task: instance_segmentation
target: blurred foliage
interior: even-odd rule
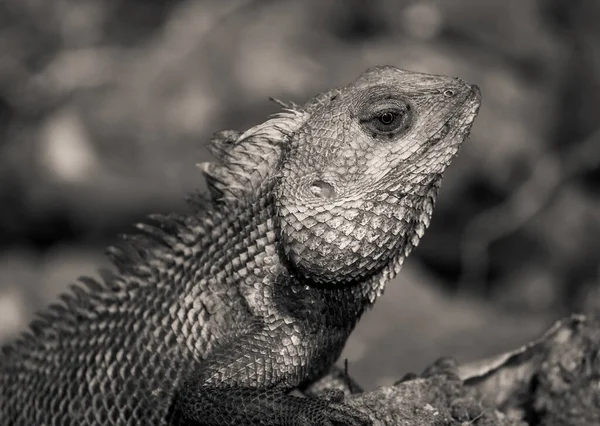
[[[599,308],[600,206],[600,134],[597,117],[600,113],[600,3],[593,0],[471,0],[435,1],[381,0],[267,1],[171,0],[0,0],[0,341],[25,324],[34,310],[41,308],[80,273],[92,273],[102,262],[102,247],[150,211],[183,210],[182,195],[203,184],[193,164],[208,159],[203,145],[212,132],[226,128],[243,129],[263,120],[278,107],[267,100],[269,96],[301,102],[321,90],[347,83],[370,65],[388,64],[419,71],[459,76],[482,87],[484,103],[471,138],[447,175],[430,231],[408,263],[408,276],[442,294],[446,304],[456,295],[472,303],[448,310],[462,331],[483,317],[481,330],[497,321],[501,314],[490,315],[480,304],[523,318],[537,326],[535,319],[557,317],[567,310]],[[403,301],[394,301],[383,315],[395,312]],[[463,335],[472,347],[472,333]]]

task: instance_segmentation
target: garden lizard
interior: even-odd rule
[[[338,425],[370,425],[366,416],[337,399],[290,396],[291,389],[302,389],[328,373],[361,315],[372,305],[416,245],[429,224],[442,175],[469,132],[480,105],[480,89],[457,78],[417,73],[387,66],[371,68],[347,86],[324,92],[303,105],[283,104],[280,112],[245,132],[225,131],[216,134],[209,146],[217,161],[201,165],[210,193],[194,197],[190,214],[151,215],[147,222],[136,225],[138,233],[107,249],[116,271],[103,273],[102,281],[83,277],[60,302],[43,311],[18,341],[2,350],[0,357],[0,425]]]

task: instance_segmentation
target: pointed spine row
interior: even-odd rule
[[[225,202],[253,195],[265,180],[275,175],[280,160],[283,147],[307,118],[307,112],[295,109],[285,109],[265,122],[242,133],[231,131],[218,132],[209,143],[209,148],[218,161],[198,164],[205,177],[213,200],[219,202]]]
[[[234,131],[218,132],[208,146],[217,159],[217,163],[205,163],[200,166],[204,173],[210,190],[210,197],[197,193],[191,194],[186,200],[195,210],[195,215],[153,215],[149,217],[151,223],[140,223],[134,226],[140,232],[136,235],[122,235],[121,243],[107,248],[106,253],[118,272],[107,269],[99,270],[100,279],[80,277],[77,284],[71,286],[69,291],[59,297],[61,303],[56,303],[37,315],[18,341],[2,348],[2,355],[7,356],[18,348],[26,349],[35,345],[39,339],[50,338],[58,331],[74,329],[80,321],[97,317],[119,298],[128,297],[129,292],[148,282],[151,277],[167,270],[177,256],[184,256],[186,251],[204,237],[212,222],[211,214],[206,214],[216,202],[224,202],[230,199],[238,200],[255,192],[263,182],[275,173],[281,156],[282,146],[305,121],[307,112],[295,109],[285,109],[265,122],[242,133]]]
[[[139,235],[123,235],[119,244],[108,247],[106,253],[118,272],[108,269],[99,269],[99,279],[86,276],[80,277],[77,284],[71,285],[68,291],[59,296],[59,303],[54,303],[43,311],[36,314],[36,318],[29,324],[29,330],[23,332],[19,339],[11,345],[2,347],[2,355],[8,357],[14,350],[33,348],[40,339],[52,339],[58,330],[72,330],[83,320],[90,320],[98,317],[119,299],[129,297],[127,293],[150,281],[145,279],[168,269],[174,256],[183,255],[183,251],[197,243],[205,234],[204,221],[196,216],[168,215],[155,214],[148,217],[152,223],[142,223],[135,225]]]

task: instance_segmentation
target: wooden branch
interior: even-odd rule
[[[557,323],[540,338],[520,348],[487,360],[457,367],[452,360],[442,359],[429,368],[420,377],[408,377],[393,385],[349,396],[346,401],[352,406],[366,412],[377,425],[484,425],[488,426],[581,425],[600,425],[600,317],[574,315]]]

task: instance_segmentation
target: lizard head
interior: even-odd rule
[[[313,282],[331,285],[353,284],[384,273],[388,279],[398,271],[404,259],[418,242],[429,223],[436,194],[442,175],[468,134],[480,104],[480,90],[456,78],[408,72],[392,67],[377,67],[368,70],[348,86],[328,92],[307,103],[303,108],[311,115],[293,134],[283,157],[277,199],[283,250],[299,274]]]

